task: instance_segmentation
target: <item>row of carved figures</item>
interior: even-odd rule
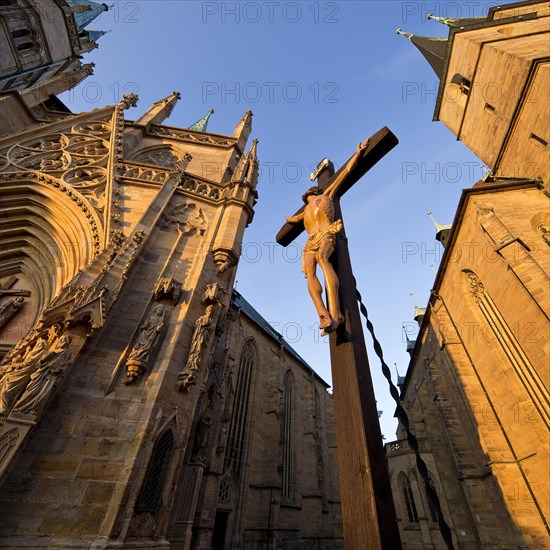
[[[0,416],[7,416],[10,412],[38,414],[55,383],[71,362],[72,353],[69,347],[71,342],[71,336],[63,332],[61,325],[56,324],[42,331],[26,345],[21,346],[14,353],[10,354],[9,361],[6,361],[0,374]]]
[[[12,350],[0,365],[0,415],[5,417],[12,413],[33,414],[38,415],[58,379],[70,365],[72,358],[70,347],[72,337],[65,333],[61,324],[57,323],[36,333],[32,332]],[[203,359],[203,352],[206,347],[214,325],[215,309],[221,307],[220,298],[225,292],[217,283],[206,286],[202,301],[206,306],[205,312],[196,320],[190,346],[189,354],[185,366],[179,374],[177,386],[178,391],[186,391],[194,384]],[[165,323],[166,307],[158,303],[140,326],[133,346],[125,362],[127,373],[126,384],[131,383],[145,372],[150,362],[150,356],[160,338]],[[155,290],[155,298],[172,298],[174,305],[178,301],[181,285],[169,277],[160,281]]]

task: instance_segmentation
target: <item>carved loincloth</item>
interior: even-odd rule
[[[302,264],[302,270],[305,274],[305,268],[304,261],[306,253],[310,253],[314,254],[315,259],[318,263],[318,257],[317,255],[321,248],[321,246],[328,242],[334,246],[335,244],[335,235],[343,229],[342,221],[339,219],[330,224],[328,228],[325,230],[311,234],[308,239],[303,249]]]

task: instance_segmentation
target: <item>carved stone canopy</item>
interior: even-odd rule
[[[163,299],[168,299],[172,301],[174,305],[177,305],[182,293],[182,283],[171,277],[161,277],[154,289],[153,294],[155,300],[159,301]]]

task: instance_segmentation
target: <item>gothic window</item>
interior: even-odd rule
[[[256,354],[253,343],[249,340],[244,345],[241,354],[238,377],[235,393],[235,398],[233,408],[232,419],[228,441],[224,467],[224,471],[231,467],[236,480],[240,480],[242,475],[245,452],[245,448],[252,375],[256,362]]]
[[[155,513],[159,510],[162,503],[162,494],[165,480],[171,457],[174,447],[174,437],[171,429],[166,429],[160,436],[155,445],[151,458],[135,508],[137,512],[146,512]]]
[[[28,29],[17,29],[13,31],[12,32],[12,36],[14,39],[17,38],[30,37],[32,32]]]
[[[414,496],[409,478],[402,472],[400,475],[400,486],[402,495],[403,503],[407,513],[407,519],[409,524],[417,524],[419,520],[416,506]]]
[[[434,523],[438,523],[438,517],[437,513],[436,508],[430,499],[426,490],[426,495],[429,509],[432,522]],[[428,473],[429,484],[433,491],[437,493],[435,486],[435,483],[432,475]]]
[[[283,432],[283,457],[282,480],[282,496],[290,500],[292,496],[294,461],[293,456],[293,383],[290,369],[285,375],[283,395],[283,421],[284,425]]]
[[[452,78],[450,83],[455,84],[459,87],[461,93],[465,95],[469,95],[471,87],[471,81],[466,78],[458,73],[456,73]]]
[[[231,504],[233,491],[231,481],[227,478],[225,478],[220,485],[219,489],[218,498],[219,503],[224,504]]]
[[[11,34],[15,44],[17,51],[22,52],[27,52],[31,50],[39,50],[39,45],[36,39],[36,34],[34,31],[27,28],[14,29]]]
[[[178,157],[172,152],[170,148],[158,148],[156,149],[142,152],[135,158],[135,162],[141,162],[149,164],[159,165],[164,166],[173,166],[178,161]]]

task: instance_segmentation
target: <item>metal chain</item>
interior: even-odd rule
[[[387,380],[389,385],[390,393],[396,404],[396,415],[407,436],[407,441],[415,456],[417,468],[424,482],[428,500],[433,509],[437,514],[440,532],[446,545],[449,550],[454,550],[451,531],[444,518],[439,499],[436,491],[431,485],[426,464],[420,455],[418,443],[415,435],[411,432],[409,421],[407,414],[401,405],[398,390],[392,381],[390,369],[384,360],[382,348],[375,334],[373,325],[369,319],[366,307],[363,303],[360,292],[356,289],[356,294],[359,304],[361,313],[365,318],[367,328],[371,335],[373,340],[373,346],[376,353],[381,362],[382,370],[384,376]]]

